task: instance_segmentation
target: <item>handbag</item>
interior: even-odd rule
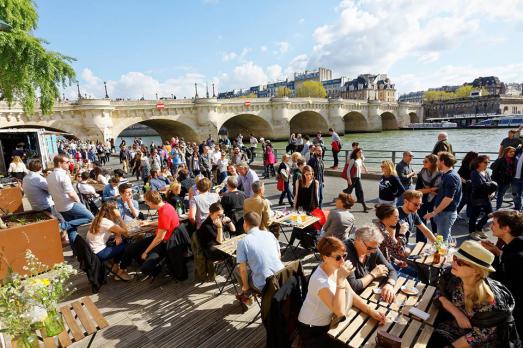
[[[336,152],[340,152],[341,148],[340,143],[338,141],[334,141],[331,143],[332,151],[338,153]]]
[[[378,329],[376,337],[376,347],[385,348],[400,348],[401,346],[401,338],[397,336],[391,334],[382,329]]]
[[[313,228],[318,231],[321,230],[322,226],[325,224],[327,219],[325,214],[321,208],[316,208],[309,214],[312,216],[319,218],[319,220],[312,225]]]
[[[280,178],[277,181],[277,190],[281,192],[285,191],[284,190],[284,180]]]
[[[346,180],[348,179],[348,174],[347,176],[349,165],[349,163],[346,163],[344,166],[343,171],[342,169],[341,177]]]

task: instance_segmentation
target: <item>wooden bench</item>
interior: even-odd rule
[[[59,310],[63,318],[65,330],[57,336],[53,337],[47,337],[44,330],[39,331],[45,348],[67,347],[90,336],[90,339],[87,347],[90,347],[98,331],[100,331],[110,325],[89,297],[85,297],[80,300],[74,301],[68,305],[62,306]],[[16,343],[12,340],[12,347],[16,348]]]
[[[383,330],[393,335],[400,337],[402,342],[402,347],[414,348],[426,346],[433,332],[433,328],[429,325],[423,323],[408,317],[404,317],[406,323],[402,324],[392,321],[399,313],[375,303],[369,303],[369,306],[386,315],[387,321],[385,325],[379,326],[377,321],[355,308],[352,308],[347,315],[345,321],[339,323],[338,327],[329,331],[329,335],[339,340],[348,346],[353,348],[366,347],[376,347],[375,339],[378,330]]]

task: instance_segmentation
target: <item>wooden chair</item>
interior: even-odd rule
[[[67,347],[86,338],[90,337],[87,347],[91,346],[94,339],[99,331],[109,326],[108,322],[100,312],[96,306],[88,296],[72,302],[70,304],[62,306],[59,311],[62,314],[65,330],[56,337],[47,337],[44,330],[40,330],[40,335],[43,342],[43,346],[46,348]],[[13,348],[17,347],[16,343],[12,340],[11,344]]]

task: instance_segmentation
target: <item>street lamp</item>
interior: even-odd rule
[[[108,94],[106,82],[104,81],[105,94],[105,98],[108,99],[109,99],[109,95]]]
[[[214,99],[216,97],[215,92],[215,85],[213,81],[212,85],[213,97]]]
[[[199,98],[198,97],[197,83],[193,84],[195,85],[195,99]]]
[[[79,85],[79,81],[76,81],[77,88],[78,98],[79,100],[82,99],[82,95],[81,94]]]
[[[10,25],[4,21],[0,19],[0,32],[10,32],[12,29],[11,25]]]

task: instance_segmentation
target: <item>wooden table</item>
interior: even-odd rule
[[[225,240],[220,244],[215,246],[215,248],[226,254],[231,257],[235,256],[238,243],[246,237],[246,234],[240,234],[229,239]]]
[[[428,243],[418,242],[412,250],[410,256],[417,255],[421,257],[413,261],[416,263],[421,265],[428,266],[441,269],[450,263],[451,259],[451,255],[447,254],[448,255],[442,255],[439,263],[434,263],[434,257],[432,254],[428,255],[427,252],[432,248],[432,243]]]
[[[386,315],[387,321],[383,326],[379,326],[377,321],[371,318],[366,314],[360,311],[354,307],[350,309],[344,322],[339,323],[338,327],[329,331],[329,335],[341,341],[349,347],[357,348],[360,347],[376,347],[375,339],[378,329],[386,331],[391,334],[400,337],[402,342],[401,347],[425,347],[432,334],[433,330],[431,326],[411,318],[403,316],[405,320],[405,324],[396,323],[392,320],[397,317],[399,313],[389,308],[380,306],[379,304],[369,302],[369,306]]]
[[[110,325],[89,297],[85,297],[60,308],[60,312],[64,321],[65,330],[57,336],[53,337],[47,337],[44,329],[40,332],[43,342],[44,348],[67,347],[90,336],[92,337],[86,347],[90,347],[98,331],[100,331]],[[18,347],[15,342],[12,342],[12,348]]]
[[[381,300],[381,295],[374,292],[374,289],[379,289],[380,287],[378,282],[373,282],[359,295],[364,299],[372,303],[378,303],[381,307],[385,307],[395,311],[402,311],[403,314],[407,316],[411,316],[408,312],[410,307],[414,306],[423,311],[428,312],[430,316],[425,323],[433,326],[439,310],[434,303],[434,295],[436,290],[435,286],[427,285],[418,280],[406,279],[405,277],[399,276],[394,288],[396,292],[396,298],[394,302],[390,304]],[[419,295],[406,295],[399,289],[404,285],[414,287],[419,291]]]
[[[97,193],[102,194],[104,189],[105,185],[100,183],[96,183],[92,184],[89,185],[92,185]]]
[[[278,223],[287,226],[295,227],[301,229],[303,229],[313,224],[318,221],[319,221],[319,218],[315,217],[316,216],[306,215],[305,217],[305,221],[302,221],[301,216],[300,216],[296,219],[299,221],[295,222],[291,221],[291,214],[287,214],[283,216],[270,221],[270,224],[274,223]]]

